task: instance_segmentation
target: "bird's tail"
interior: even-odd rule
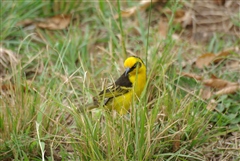
[[[95,99],[93,99],[93,102],[80,107],[79,110],[81,112],[83,112],[85,110],[86,111],[90,111],[91,110],[99,107],[99,102]]]

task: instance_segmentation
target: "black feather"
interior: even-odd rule
[[[124,73],[120,76],[121,77],[117,79],[115,83],[115,86],[130,87],[132,87],[132,84],[129,79],[128,75],[124,75],[126,74]]]

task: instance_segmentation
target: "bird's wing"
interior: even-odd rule
[[[123,95],[127,93],[132,89],[130,88],[129,88],[121,86],[116,86],[115,84],[108,87],[108,88],[100,92],[99,95],[100,98],[112,98],[117,97]]]
[[[125,73],[123,73],[120,78],[116,80],[116,82],[112,85],[108,87],[104,90],[99,93],[99,97],[102,98],[111,98],[120,96],[125,94],[129,92],[132,88],[132,84],[130,80],[129,79],[128,75],[125,75]]]
[[[129,79],[129,76],[127,74],[123,73],[116,81],[113,85],[107,87],[107,88],[100,92],[98,96],[94,98],[95,102],[94,104],[99,105],[101,101],[104,101],[104,105],[107,105],[111,100],[115,98],[123,95],[127,93],[132,90],[132,83]]]

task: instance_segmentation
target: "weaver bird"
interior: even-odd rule
[[[115,110],[121,115],[126,114],[128,111],[133,102],[136,98],[139,98],[145,86],[146,82],[146,67],[144,63],[140,58],[135,56],[131,56],[126,59],[124,63],[124,67],[126,68],[125,72],[115,81],[115,83],[107,87],[107,88],[100,92],[98,96],[93,98],[94,101],[92,105],[86,105],[87,109],[91,109],[99,107],[101,104],[106,108],[111,110]]]

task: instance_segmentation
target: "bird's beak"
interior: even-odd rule
[[[126,68],[125,72],[125,76],[127,76],[130,70],[130,68]]]

